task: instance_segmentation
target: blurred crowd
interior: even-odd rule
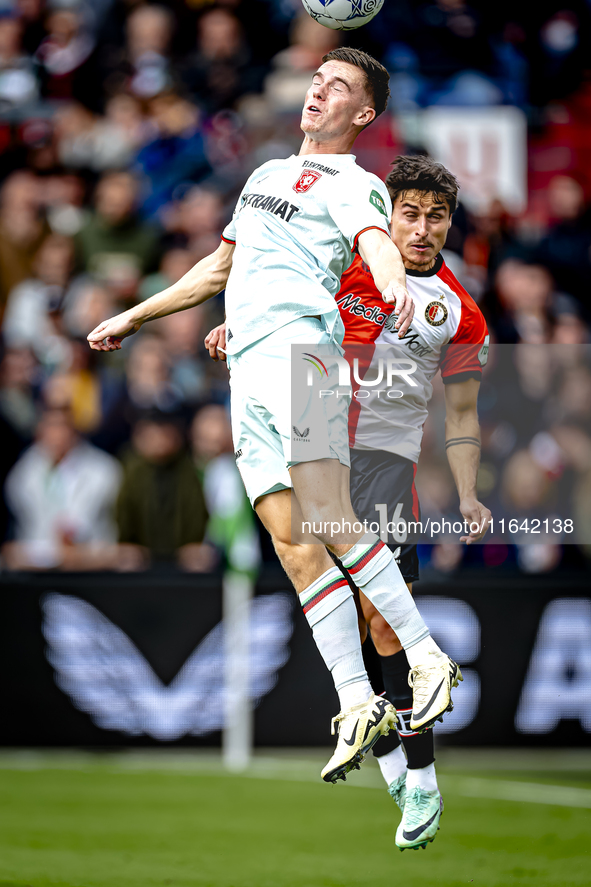
[[[299,150],[298,114],[305,89],[323,54],[339,45],[343,35],[318,26],[303,12],[299,0],[170,0],[156,4],[139,0],[0,0],[0,479],[4,492],[0,517],[1,564],[4,569],[142,569],[173,564],[188,571],[207,571],[222,566],[254,572],[261,558],[259,533],[234,466],[227,408],[228,388],[225,367],[211,362],[203,347],[203,336],[223,318],[223,298],[150,324],[114,354],[91,353],[84,338],[101,320],[175,282],[198,260],[214,250],[246,176],[261,162]],[[585,362],[591,319],[587,290],[591,260],[591,212],[584,174],[572,168],[550,178],[542,216],[513,218],[497,199],[478,216],[459,206],[446,249],[447,262],[484,310],[494,342],[516,346],[524,358],[515,384],[502,378],[500,359],[483,387],[483,494],[494,492],[501,509],[519,481],[537,475],[539,509],[568,475],[579,496],[574,505],[589,522],[582,491],[591,487],[591,372]],[[481,5],[455,0],[396,0],[362,31],[347,33],[347,43],[371,50],[392,72],[393,105],[373,131],[381,172],[398,152],[422,148],[398,143],[389,135],[395,113],[430,106],[518,105],[538,132],[546,114],[586,85],[591,54],[590,6],[587,2]],[[531,422],[519,432],[496,404],[507,387]],[[523,569],[550,569],[562,561],[564,549],[557,547],[522,562]],[[462,555],[442,544],[430,557],[440,570],[455,569]],[[521,350],[528,345],[563,346],[571,356],[557,366],[539,355],[558,352]]]

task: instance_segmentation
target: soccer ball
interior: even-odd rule
[[[333,30],[352,30],[367,24],[382,8],[384,0],[301,0],[307,13],[320,24]]]

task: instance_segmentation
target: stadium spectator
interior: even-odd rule
[[[37,428],[35,443],[21,456],[8,475],[5,489],[6,499],[14,519],[13,539],[2,547],[2,559],[8,569],[41,569],[54,568],[83,570],[108,568],[114,565],[116,532],[112,511],[121,476],[120,466],[115,459],[81,439],[74,429],[71,417],[67,411],[54,409],[43,412]]]
[[[194,264],[193,256],[188,250],[182,247],[172,247],[163,254],[158,271],[146,276],[142,281],[139,292],[139,298],[143,300],[166,288],[180,279]]]
[[[45,0],[17,0],[15,7],[23,29],[22,40],[22,45],[25,52],[33,56],[45,35],[45,31],[43,23]]]
[[[340,45],[341,37],[338,31],[326,28],[314,21],[305,12],[301,12],[294,20],[290,29],[290,45],[276,54],[272,60],[274,69],[265,80],[265,94],[274,109],[281,112],[297,110],[300,106],[309,84],[310,76],[319,66],[324,55]]]
[[[156,135],[144,145],[137,155],[135,166],[143,178],[144,197],[141,211],[148,218],[157,217],[167,202],[171,200],[180,184],[200,182],[210,174],[211,166],[206,154],[206,148],[201,128],[199,111],[192,103],[175,93],[171,92],[156,96],[149,104],[150,120],[156,131]]]
[[[113,50],[103,61],[103,75],[107,94],[113,95],[122,91],[129,92],[142,100],[149,99],[175,86],[176,77],[170,53],[170,45],[174,30],[175,21],[170,9],[162,5],[140,4],[128,14],[125,26],[125,45],[118,50]]]
[[[124,461],[123,480],[117,503],[117,519],[121,549],[121,564],[127,569],[141,569],[152,563],[175,562],[188,571],[207,571],[215,561],[215,554],[209,546],[203,544],[207,519],[207,512],[201,484],[185,446],[183,428],[177,417],[151,412],[135,424],[131,437],[132,449]]]
[[[84,221],[84,205],[86,197],[86,183],[82,175],[74,170],[66,171],[58,169],[45,173],[43,181],[43,206],[50,229],[53,233],[71,237],[79,231]]]
[[[154,335],[142,334],[135,343],[127,360],[126,368],[127,390],[132,409],[137,414],[143,411],[156,410],[166,413],[173,413],[181,409],[183,405],[182,391],[173,384],[171,377],[171,359],[162,340]]]
[[[138,182],[129,172],[109,172],[101,177],[95,191],[95,212],[89,217],[75,237],[77,269],[91,274],[98,280],[112,287],[119,297],[128,299],[135,297],[141,277],[157,267],[159,256],[159,232],[150,224],[141,220],[137,214]]]
[[[185,85],[195,102],[208,114],[212,114],[224,108],[233,107],[239,97],[248,92],[260,91],[262,70],[254,64],[249,48],[245,41],[240,21],[228,8],[217,7],[203,12],[198,22],[197,49],[186,59],[183,70],[183,78]]]
[[[10,291],[18,284],[31,276],[34,258],[47,230],[40,213],[40,196],[37,180],[29,171],[17,170],[6,179],[0,191],[0,318]]]
[[[196,186],[189,189],[182,199],[171,206],[166,221],[167,228],[174,238],[176,243],[185,247],[192,253],[195,262],[209,253],[213,244],[219,242],[220,233],[223,226],[224,209],[221,195],[213,189],[200,186]]]
[[[588,5],[565,0],[560,4],[553,4],[540,10],[540,14],[533,19],[537,26],[536,33],[531,35],[528,51],[531,66],[530,81],[530,100],[533,105],[541,106],[553,100],[562,98],[576,89],[587,66],[590,32],[590,19]]]
[[[70,347],[61,323],[61,313],[68,286],[73,263],[73,245],[70,239],[53,233],[44,240],[33,261],[34,276],[18,284],[11,292],[8,298],[3,325],[3,335],[5,343],[13,348],[30,348],[44,367],[48,370],[66,363],[70,355]]]
[[[63,4],[49,9],[45,24],[47,35],[38,47],[35,57],[40,73],[42,94],[45,98],[55,100],[76,99],[95,109],[100,106],[101,85],[95,62],[95,39],[85,26],[81,8],[73,4]]]
[[[496,289],[498,300],[499,313],[492,321],[499,340],[503,342],[518,342],[534,344],[541,344],[549,341],[551,330],[551,314],[554,294],[553,281],[547,270],[541,265],[527,264],[516,259],[507,259],[500,267],[496,275]]]
[[[226,566],[237,572],[245,572],[251,574],[256,571],[260,560],[260,548],[254,514],[250,506],[235,462],[229,417],[226,409],[219,405],[204,406],[195,416],[191,428],[191,439],[193,458],[203,486],[209,517],[207,528],[207,538],[222,554]]]
[[[435,2],[413,5],[405,22],[388,49],[388,64],[393,73],[393,101],[396,110],[434,105],[485,106],[503,103],[503,94],[494,81],[495,68],[491,40],[481,14],[476,7],[461,0],[435,0]]]
[[[206,310],[204,306],[198,306],[180,314],[169,315],[157,321],[156,328],[162,339],[165,351],[171,357],[171,372],[170,377],[173,387],[178,390],[185,404],[196,405],[209,397],[205,367],[204,352],[201,345],[203,339],[204,321]]]
[[[16,435],[22,446],[31,442],[38,419],[39,405],[39,379],[37,369],[37,364],[31,351],[27,348],[7,348],[0,364],[0,414],[5,426],[10,428],[13,436]]]
[[[5,114],[19,110],[23,112],[37,100],[39,92],[37,80],[32,60],[29,56],[22,51],[22,25],[19,19],[10,15],[1,15],[0,20],[0,113]]]
[[[551,220],[550,228],[539,244],[538,253],[538,260],[545,265],[553,276],[559,289],[576,297],[587,318],[591,318],[591,311],[587,300],[588,283],[591,272],[591,212],[585,202],[584,192],[580,183],[570,176],[556,176],[550,181],[547,192],[547,197]]]
[[[79,103],[70,103],[57,111],[55,119],[55,136],[57,141],[59,159],[68,168],[84,169],[99,173],[109,169],[121,169],[130,165],[147,135],[147,127],[138,102],[133,96],[121,94],[109,99],[105,106],[104,116],[96,115]]]

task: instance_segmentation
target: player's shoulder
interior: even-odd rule
[[[353,287],[364,291],[371,295],[377,294],[381,300],[381,295],[377,289],[370,268],[361,258],[359,254],[355,254],[353,260],[347,269],[343,273],[341,277],[341,293],[344,289]]]
[[[450,269],[441,256],[441,263],[436,275],[438,282],[442,284],[455,295],[459,303],[459,314],[457,327],[451,341],[457,342],[459,341],[470,342],[482,339],[488,332],[485,318],[476,302]]]
[[[439,283],[442,283],[452,291],[458,298],[464,307],[464,304],[468,310],[481,311],[472,297],[459,281],[445,261],[440,253],[436,276]]]
[[[248,178],[247,183],[258,181],[276,171],[285,169],[294,164],[293,163],[294,155],[288,158],[283,158],[271,159],[265,162],[258,167],[254,169]]]
[[[382,179],[379,178],[376,174],[365,169],[359,165],[354,158],[353,161],[348,171],[350,176],[355,178],[361,183],[368,185],[372,188],[376,189],[381,193],[388,194],[387,189]]]

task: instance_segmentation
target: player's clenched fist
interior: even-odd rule
[[[225,349],[226,345],[226,324],[224,323],[209,332],[204,341],[205,348],[209,351],[210,357],[215,361],[219,360],[226,361],[226,355]]]
[[[413,319],[415,308],[413,300],[404,286],[399,283],[390,282],[386,288],[382,291],[382,298],[386,304],[395,304],[394,312],[398,318],[395,324],[398,334],[400,338],[404,337]]]
[[[95,328],[87,337],[91,349],[101,351],[111,351],[120,349],[123,338],[130,336],[139,330],[142,324],[138,322],[132,323],[126,313],[126,312],[104,321]]]

